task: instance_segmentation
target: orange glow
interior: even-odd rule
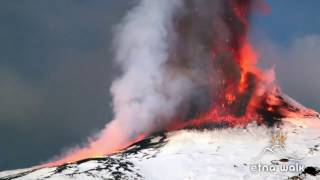
[[[58,160],[42,165],[42,167],[48,167],[57,166],[65,164],[70,164],[83,159],[90,158],[104,157],[104,156],[113,154],[118,153],[118,152],[132,144],[145,138],[145,135],[141,134],[136,138],[130,141],[128,137],[124,137],[122,132],[126,130],[123,127],[119,126],[119,124],[111,122],[107,128],[102,131],[102,132],[97,140],[94,140],[90,142],[89,146],[84,148],[78,149],[74,149],[70,151],[64,156]],[[125,142],[123,142],[123,139],[128,140]]]
[[[268,107],[267,110],[271,112],[274,110],[272,107]]]
[[[231,94],[227,94],[226,97],[226,98],[228,102],[228,104],[232,104],[236,99],[235,95]]]
[[[257,59],[257,54],[253,49],[251,45],[247,42],[241,47],[240,52],[240,59],[239,57],[240,64],[239,62],[242,71],[241,72],[241,78],[239,84],[239,92],[242,93],[247,89],[248,85],[246,81],[246,77],[249,72],[255,73],[253,72],[255,71],[259,71],[256,69]]]
[[[59,160],[48,163],[43,165],[44,167],[48,167],[57,166],[65,164],[71,164],[79,160],[81,160],[85,158],[88,158],[101,157],[111,153],[110,151],[109,153],[107,149],[105,153],[99,152],[98,153],[95,149],[89,148],[83,148],[85,149],[77,150],[75,151],[70,153],[65,157]]]
[[[251,69],[256,67],[258,57],[257,53],[253,50],[252,45],[247,42],[241,47],[240,52],[240,66],[242,67],[243,71],[247,72]]]

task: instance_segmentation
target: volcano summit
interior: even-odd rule
[[[35,168],[3,172],[0,173],[0,179],[8,180],[11,179],[146,179],[150,180],[163,179],[173,180],[182,179],[204,180],[219,179],[314,179],[320,178],[320,121],[319,114],[315,113],[311,114],[309,113],[300,117],[292,118],[284,117],[280,119],[279,126],[270,128],[263,125],[250,124],[245,127],[224,128],[212,126],[211,130],[201,130],[193,129],[159,133],[155,134],[137,142],[125,149],[110,155],[85,159],[74,162],[51,167]],[[284,100],[298,111],[302,112],[309,111],[289,99]],[[277,145],[277,140],[281,143]],[[279,136],[279,131],[282,136]]]

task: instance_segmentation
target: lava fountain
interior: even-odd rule
[[[275,81],[273,70],[265,71],[257,67],[258,54],[248,39],[251,12],[256,1],[246,0],[140,0],[117,27],[114,40],[115,54],[115,62],[122,72],[121,76],[115,80],[111,88],[111,92],[113,96],[114,120],[107,124],[97,137],[90,140],[88,146],[70,151],[65,157],[46,165],[56,165],[79,160],[86,158],[109,154],[121,149],[140,139],[154,132],[187,128],[207,128],[244,126],[252,122],[272,126],[279,123],[280,117],[297,116],[305,116],[314,111],[310,110],[300,109],[286,101]]]

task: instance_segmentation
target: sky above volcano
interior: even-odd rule
[[[24,1],[2,0],[0,4],[0,137],[1,146],[0,153],[0,170],[27,167],[49,159],[65,150],[65,148],[72,147],[85,141],[88,137],[104,127],[105,123],[112,119],[111,100],[109,90],[112,80],[116,75],[117,71],[112,63],[111,42],[115,26],[135,2],[128,0],[119,1],[113,0],[102,1],[76,0],[65,1],[61,0],[53,1],[46,0],[40,1]],[[306,106],[320,111],[320,84],[318,78],[320,74],[320,21],[318,21],[320,1],[311,1],[285,0],[281,1],[269,0],[271,11],[267,16],[255,12],[252,19],[251,39],[259,52],[262,67],[270,68],[275,65],[278,81],[283,91]]]

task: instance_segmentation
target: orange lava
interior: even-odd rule
[[[70,164],[80,160],[91,158],[106,157],[104,156],[114,154],[120,151],[124,148],[132,144],[145,138],[146,135],[141,134],[135,138],[130,141],[130,137],[126,137],[122,136],[126,133],[120,133],[124,131],[124,129],[116,124],[111,122],[109,126],[104,129],[96,140],[92,140],[87,147],[81,148],[77,148],[73,149],[67,153],[57,160],[41,165],[41,167],[50,167],[57,166],[65,164]]]
[[[259,123],[262,122],[262,118],[256,111],[265,95],[265,91],[272,91],[278,88],[271,77],[257,66],[258,58],[258,54],[254,49],[248,39],[248,31],[250,23],[249,18],[251,12],[252,0],[229,0],[232,6],[233,13],[236,17],[232,18],[238,20],[238,26],[236,26],[227,20],[226,23],[232,35],[230,36],[229,43],[223,44],[213,49],[211,57],[213,61],[214,65],[221,74],[222,79],[220,83],[220,88],[217,95],[218,99],[213,100],[214,102],[211,108],[207,112],[199,114],[194,118],[185,122],[176,122],[172,124],[169,129],[180,129],[184,127],[195,127],[204,126],[210,123],[228,123],[228,125],[244,125],[254,121]],[[232,58],[219,59],[219,54],[230,54]],[[268,7],[266,3],[261,1],[260,3],[261,7]],[[272,107],[266,107],[269,111],[273,111]],[[227,61],[234,61],[229,63],[224,63]],[[271,104],[276,102],[270,102]]]

